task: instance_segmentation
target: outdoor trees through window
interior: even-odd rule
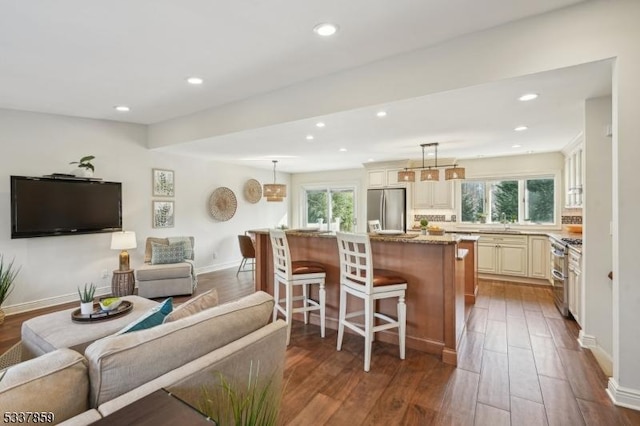
[[[306,190],[306,224],[329,224],[328,229],[331,229],[331,224],[338,224],[339,230],[349,232],[353,231],[355,213],[354,212],[354,189],[326,188],[328,189],[312,189]]]
[[[526,222],[550,224],[554,222],[555,202],[554,177],[538,177],[529,179],[489,180],[469,180],[461,183],[461,222],[500,222],[504,220],[508,222],[522,223]]]

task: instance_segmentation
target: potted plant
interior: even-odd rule
[[[8,297],[12,291],[13,287],[14,281],[19,271],[19,268],[14,268],[14,260],[5,265],[4,256],[0,255],[0,325],[4,322],[5,315],[3,309],[2,311],[1,306]]]
[[[486,223],[487,213],[477,213],[476,218],[477,216],[477,220],[481,223]]]
[[[77,164],[77,168],[79,169],[81,177],[92,177],[95,170],[94,165],[90,162],[96,157],[92,155],[82,157],[79,161],[73,161],[68,164]]]
[[[81,314],[86,315],[93,313],[93,302],[96,286],[92,283],[88,285],[86,283],[82,292],[78,287],[78,293],[80,297],[80,304]]]
[[[428,223],[429,223],[427,219],[424,218],[420,220],[420,224],[421,232],[423,235],[426,235],[426,232],[428,227]]]

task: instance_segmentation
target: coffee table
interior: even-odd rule
[[[107,320],[95,322],[79,323],[72,321],[71,314],[76,308],[52,313],[33,318],[23,323],[21,332],[22,338],[22,361],[62,348],[70,348],[81,353],[92,343],[97,340],[115,333],[158,304],[157,302],[134,295],[129,295],[122,298],[133,303],[133,308],[130,313]]]

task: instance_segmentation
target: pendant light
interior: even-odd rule
[[[456,164],[448,165],[438,165],[438,159],[437,148],[440,143],[434,142],[436,143],[429,143],[421,144],[422,152],[422,167],[408,167],[403,170],[398,172],[398,182],[415,182],[415,172],[412,170],[421,169],[420,179],[421,181],[434,182],[439,181],[440,174],[438,168],[445,168],[445,180],[461,179],[465,179],[465,169]],[[426,147],[434,147],[435,153],[434,151],[435,157],[434,166],[425,166],[425,157],[424,153]]]
[[[273,180],[273,184],[263,184],[263,192],[268,202],[282,202],[286,196],[286,185],[276,183],[276,168],[277,160],[272,160],[273,164],[273,174],[274,178]]]

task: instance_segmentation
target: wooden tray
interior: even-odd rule
[[[94,309],[92,314],[81,314],[80,307],[72,312],[71,316],[72,322],[84,323],[88,323],[112,319],[129,313],[133,308],[133,303],[125,300],[124,299],[116,309],[109,311],[102,310],[99,303],[94,303]]]

